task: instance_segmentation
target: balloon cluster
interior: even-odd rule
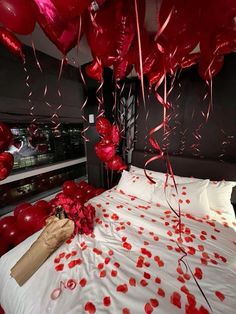
[[[96,121],[96,129],[99,134],[101,138],[100,142],[96,143],[95,146],[95,150],[96,154],[101,161],[105,163],[106,167],[111,170],[120,172],[121,171],[127,168],[122,159],[119,155],[116,154],[117,146],[119,145],[120,141],[120,134],[119,127],[115,124],[111,125],[109,121],[105,118],[103,117],[99,117]]]
[[[13,155],[8,152],[5,152],[10,145],[11,142],[13,137],[11,132],[9,128],[3,123],[0,123],[0,181],[3,180],[8,177],[13,167],[14,162],[14,158]]]
[[[34,233],[40,230],[45,224],[48,217],[54,213],[55,209],[58,205],[58,202],[62,196],[68,197],[72,200],[76,201],[82,206],[90,199],[104,192],[104,188],[95,188],[90,185],[84,181],[79,182],[81,183],[76,183],[73,181],[66,181],[63,185],[63,191],[57,194],[53,199],[48,202],[44,200],[40,200],[33,204],[27,203],[23,203],[15,207],[13,216],[6,216],[0,220],[0,256],[7,252],[10,249],[17,245],[25,239]],[[89,207],[83,212],[89,211]]]
[[[136,71],[139,75],[144,74],[148,77],[150,85],[156,83],[162,75],[168,73],[172,74],[178,69],[189,67],[199,62],[199,74],[205,80],[210,79],[219,72],[223,64],[224,55],[231,52],[236,51],[236,33],[235,28],[236,4],[235,0],[216,0],[200,1],[170,0],[163,0],[157,13],[156,25],[157,30],[156,34],[148,32],[145,28],[145,10],[150,1],[144,0],[66,0],[1,0],[0,5],[0,22],[3,26],[0,30],[0,42],[6,46],[11,52],[23,57],[22,47],[20,42],[15,36],[13,32],[25,35],[33,32],[36,21],[49,39],[65,55],[78,44],[79,35],[85,34],[93,56],[94,60],[86,69],[87,74],[97,80],[102,80],[103,68],[113,66],[115,79],[119,80],[125,77],[134,66]],[[197,46],[200,49],[194,50]]]
[[[10,249],[17,245],[25,239],[42,228],[45,224],[46,219],[50,213],[51,209],[48,203],[44,200],[40,200],[33,205],[29,203],[24,203],[17,206],[14,210],[14,216],[6,216],[0,220],[0,256],[7,252]]]

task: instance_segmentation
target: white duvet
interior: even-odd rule
[[[89,201],[95,206],[97,218],[93,237],[81,235],[74,238],[70,243],[66,243],[57,250],[44,264],[31,279],[20,288],[10,276],[10,269],[29,247],[37,237],[38,233],[32,236],[3,256],[0,260],[0,303],[7,314],[31,314],[54,313],[58,314],[81,313],[109,313],[116,314],[163,313],[167,314],[176,313],[212,313],[189,270],[186,272],[184,265],[178,268],[178,261],[183,255],[175,241],[180,235],[175,233],[177,220],[174,214],[168,209],[158,207],[145,202],[122,194],[113,189]],[[234,219],[226,218],[216,212],[214,220],[198,219],[191,217],[182,217],[183,228],[183,246],[188,254],[183,260],[188,263],[208,301],[214,313],[235,313],[236,303],[236,226]],[[58,298],[52,299],[52,291]]]

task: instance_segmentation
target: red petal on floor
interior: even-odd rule
[[[124,308],[122,311],[122,314],[130,314],[130,310],[128,308]]]
[[[197,268],[196,266],[194,275],[197,279],[201,280],[202,278],[202,274],[203,276],[202,271],[198,266]]]
[[[158,288],[157,292],[159,296],[164,297],[165,297],[165,293],[163,289],[162,288]]]

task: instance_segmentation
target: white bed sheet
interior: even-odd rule
[[[168,209],[158,207],[145,202],[122,194],[113,189],[89,201],[96,207],[97,218],[93,237],[82,235],[76,236],[70,244],[64,244],[52,255],[24,286],[20,288],[10,276],[10,269],[37,237],[39,233],[32,236],[0,258],[0,302],[6,314],[79,313],[107,313],[118,314],[161,313],[166,314],[186,312],[186,304],[194,303],[192,295],[195,299],[197,310],[202,306],[200,314],[210,311],[191,274],[182,275],[177,271],[178,260],[182,255],[174,241],[178,236],[173,228],[177,221],[175,215]],[[186,258],[192,270],[197,276],[200,285],[212,307],[214,313],[235,313],[236,303],[236,225],[234,219],[226,218],[216,212],[213,220],[195,220],[191,217],[182,217],[182,222],[186,226],[182,236],[184,246],[189,254]],[[62,288],[62,292],[57,300],[52,300],[50,296],[53,290],[59,287],[61,282],[65,284],[72,278],[77,284],[74,290]],[[69,254],[74,251],[75,255],[62,258],[59,263],[56,259],[62,253]],[[69,269],[70,262],[79,258],[81,263]],[[55,267],[61,264],[65,265],[62,271],[56,271]],[[183,285],[189,290],[189,297],[180,289],[184,290]]]

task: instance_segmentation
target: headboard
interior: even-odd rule
[[[171,163],[173,170],[176,175],[189,177],[192,176],[197,178],[208,179],[215,181],[221,180],[232,181],[236,181],[236,163],[222,162],[214,160],[210,160],[184,157],[180,156],[170,156],[169,159]],[[154,156],[153,154],[145,154],[144,151],[134,150],[132,154],[132,165],[142,168],[144,168],[145,162],[150,158]],[[150,170],[162,172],[166,172],[166,165],[164,161],[157,160],[150,163],[147,168]],[[233,204],[236,204],[236,186],[233,191],[231,200]]]

